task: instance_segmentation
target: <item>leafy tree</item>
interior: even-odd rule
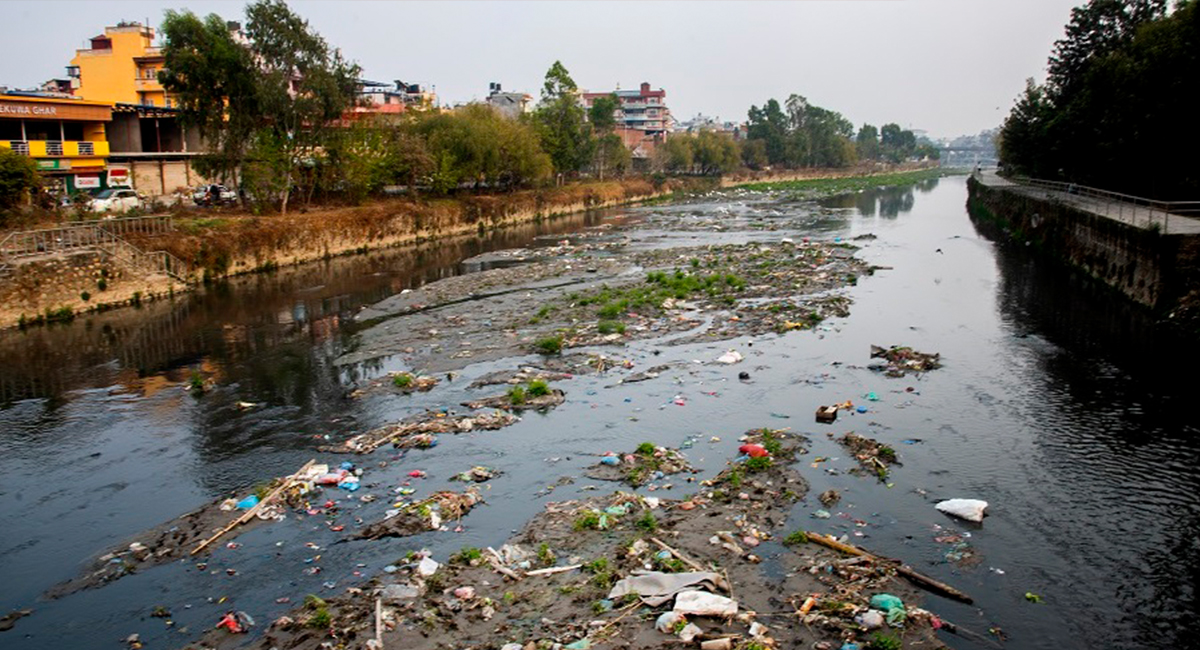
[[[748,140],[763,140],[767,159],[770,164],[784,164],[788,161],[787,150],[788,120],[777,101],[771,98],[761,109],[752,105],[748,113],[749,121],[747,135]]]
[[[166,70],[161,77],[166,90],[179,98],[184,122],[196,126],[214,153],[201,164],[220,177],[229,178],[252,157],[254,169],[249,171],[260,199],[276,199],[285,214],[293,187],[315,176],[300,172],[320,163],[318,157],[333,124],[354,101],[359,67],[346,61],[281,0],[258,0],[246,7],[247,25],[245,42],[229,31],[227,23],[214,13],[202,21],[193,14],[168,11],[164,22]]]
[[[742,161],[745,166],[757,170],[766,167],[769,163],[766,151],[765,141],[761,140],[747,140],[742,145],[741,149],[742,157]]]
[[[260,142],[269,142],[277,154],[271,158],[280,168],[274,171],[281,179],[279,195],[281,213],[286,213],[293,182],[299,167],[310,164],[331,128],[331,122],[339,118],[353,104],[360,67],[347,61],[281,0],[258,0],[247,7],[247,31],[257,70],[258,103],[264,123],[263,128],[271,133]]]
[[[620,136],[615,133],[608,133],[596,139],[596,158],[598,170],[601,180],[606,172],[622,175],[628,170],[632,162],[632,155]]]
[[[620,106],[619,98],[614,94],[596,98],[588,112],[589,120],[594,130],[599,133],[606,133],[612,130],[616,124],[615,114]]]
[[[496,111],[483,104],[472,104],[448,113],[432,113],[424,115],[417,123],[416,129],[425,139],[436,166],[440,191],[446,191],[462,183],[471,183],[476,186],[505,187],[530,184],[547,178],[552,170],[548,156],[540,148],[537,134],[527,123],[506,119]]]
[[[189,11],[166,10],[163,24],[165,65],[159,76],[164,89],[176,98],[181,109],[180,118],[185,125],[196,130],[206,143],[207,152],[196,160],[197,171],[206,176],[227,181],[237,177],[253,133],[260,125],[257,81],[250,49],[236,41],[225,20],[214,13],[202,20]]]
[[[561,173],[572,173],[580,171],[591,160],[594,143],[589,127],[586,122],[584,108],[578,103],[577,86],[562,63],[557,60],[546,73],[539,106],[533,116],[538,126],[543,148],[549,155],[555,170]]]
[[[879,131],[875,126],[868,124],[864,124],[857,133],[856,140],[857,155],[859,159],[868,160],[877,160],[880,156],[881,151],[879,140]]]
[[[916,145],[915,135],[911,131],[902,129],[896,123],[890,123],[882,126],[880,132],[881,136],[880,141],[881,148],[885,156],[893,162],[899,162],[908,159],[914,152]]]
[[[1048,81],[1054,95],[1072,94],[1076,83],[1081,82],[1088,66],[1094,61],[1130,42],[1141,24],[1163,17],[1166,10],[1166,0],[1091,0],[1088,4],[1072,9],[1070,21],[1067,26],[1065,38],[1056,41],[1049,63]]]
[[[40,178],[38,174],[36,164],[32,158],[16,153],[7,148],[0,148],[0,215],[21,205],[25,198],[40,187]],[[0,225],[4,220],[0,218]]]
[[[654,161],[655,167],[663,171],[681,173],[690,172],[694,162],[694,153],[690,142],[691,138],[686,134],[674,134],[669,136],[656,149],[654,153]]]
[[[1085,6],[1074,10],[1064,38],[1057,43],[1050,61],[1050,76],[1044,87],[1029,83],[1005,121],[999,137],[1001,159],[1006,167],[1017,173],[1044,178],[1054,178],[1139,195],[1165,199],[1188,199],[1200,194],[1200,174],[1192,159],[1200,141],[1200,132],[1182,126],[1194,122],[1189,103],[1180,99],[1191,95],[1200,67],[1200,13],[1195,2],[1180,2],[1167,14],[1164,2],[1148,0],[1092,0]]]
[[[706,131],[700,131],[690,142],[693,152],[693,164],[701,174],[714,175],[732,172],[740,165],[740,154],[737,143],[729,134]]]

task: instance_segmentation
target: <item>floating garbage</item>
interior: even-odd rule
[[[943,500],[935,505],[936,509],[946,514],[977,523],[982,522],[989,504],[985,501],[972,499],[956,499]]]
[[[737,615],[738,609],[738,602],[729,598],[696,590],[678,592],[675,601],[673,611],[692,615],[725,617]]]
[[[744,358],[742,354],[734,350],[729,350],[717,358],[717,363],[728,364],[734,364],[742,361]]]

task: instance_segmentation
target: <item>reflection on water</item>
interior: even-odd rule
[[[306,366],[312,347],[342,343],[346,318],[363,305],[440,278],[488,268],[480,265],[465,268],[458,261],[485,252],[525,245],[540,236],[573,231],[599,223],[607,213],[596,212],[509,227],[482,238],[474,237],[414,247],[396,248],[366,256],[341,257],[271,273],[235,278],[171,300],[149,303],[138,309],[124,309],[82,317],[69,324],[0,333],[0,408],[8,408],[21,399],[44,398],[47,411],[63,403],[73,390],[118,386],[124,391],[145,396],[172,382],[186,381],[192,367],[221,383],[244,382],[253,387],[256,399],[304,407],[313,390],[306,383],[311,368]]]
[[[827,207],[849,209],[856,209],[860,216],[871,217],[878,215],[887,218],[895,218],[901,214],[911,212],[915,206],[914,192],[929,193],[938,186],[940,178],[932,178],[913,185],[872,188],[856,193],[837,196],[822,200],[821,204]]]

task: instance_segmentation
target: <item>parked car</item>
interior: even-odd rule
[[[110,188],[99,192],[90,200],[89,209],[94,212],[102,212],[123,213],[142,206],[142,200],[134,189],[117,188]]]
[[[222,185],[216,184],[201,186],[195,189],[192,194],[192,199],[195,204],[199,206],[235,204],[238,200],[238,196],[236,192]]]

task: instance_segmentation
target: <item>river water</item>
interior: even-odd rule
[[[429,547],[439,560],[462,546],[496,546],[547,502],[589,495],[582,472],[600,451],[630,449],[643,440],[674,446],[693,438],[692,463],[715,473],[731,455],[739,433],[756,426],[787,427],[811,434],[813,448],[800,465],[812,488],[787,525],[849,535],[854,543],[897,558],[976,597],[975,607],[928,596],[924,606],[983,635],[998,626],[1018,648],[1196,647],[1200,550],[1200,439],[1194,403],[1196,354],[1159,334],[1145,315],[1068,272],[988,239],[968,218],[964,178],[950,177],[917,186],[867,192],[814,204],[739,191],[676,203],[580,215],[418,249],[400,249],[235,280],[177,300],[80,319],[69,325],[0,334],[0,453],[7,478],[1,485],[0,610],[30,607],[36,611],[0,637],[3,648],[106,647],[135,632],[153,647],[178,647],[193,639],[232,606],[269,622],[306,593],[335,594],[375,573],[411,548]],[[850,287],[851,314],[808,332],[679,347],[646,340],[606,351],[632,359],[638,369],[678,360],[680,368],[646,383],[613,387],[613,377],[581,377],[561,383],[568,403],[501,431],[442,437],[439,447],[403,457],[380,451],[390,467],[367,472],[365,489],[394,487],[411,468],[429,472],[418,495],[451,486],[444,478],[479,463],[504,469],[459,532],[430,533],[407,539],[336,544],[340,536],[299,516],[239,536],[240,549],[218,548],[203,571],[188,563],[167,565],[55,601],[38,599],[42,591],[77,574],[84,560],[142,531],[247,485],[295,470],[321,442],[465,399],[469,378],[514,365],[512,360],[469,365],[463,379],[410,398],[383,395],[348,401],[345,394],[363,381],[405,366],[393,356],[352,364],[338,361],[364,335],[352,317],[361,308],[420,283],[481,268],[461,261],[485,251],[543,246],[601,224],[626,231],[634,247],[809,236],[822,240],[872,234],[858,254],[884,269]],[[847,454],[824,434],[853,430],[896,447],[903,463],[885,482],[849,474]],[[870,344],[900,344],[941,353],[946,367],[917,378],[888,379],[866,368]],[[951,497],[983,498],[992,504],[983,525],[964,525],[933,510],[934,502]],[[731,220],[748,215],[757,226],[671,232],[655,225],[672,219]],[[816,406],[850,399],[869,408],[827,427],[811,422]],[[217,389],[197,400],[181,389],[194,368],[216,379]],[[832,486],[845,494],[828,519],[816,519],[816,494]],[[738,367],[704,364],[732,346],[748,356]],[[171,609],[171,625],[149,615],[156,604]],[[783,215],[782,230],[760,227],[766,215]],[[578,479],[547,494],[545,489],[563,475]],[[977,647],[961,638],[943,636],[955,648]],[[380,513],[365,506],[358,515],[369,521]],[[750,371],[751,382],[735,381],[738,370]],[[247,412],[238,401],[262,404]],[[765,554],[787,552],[768,543]]]

